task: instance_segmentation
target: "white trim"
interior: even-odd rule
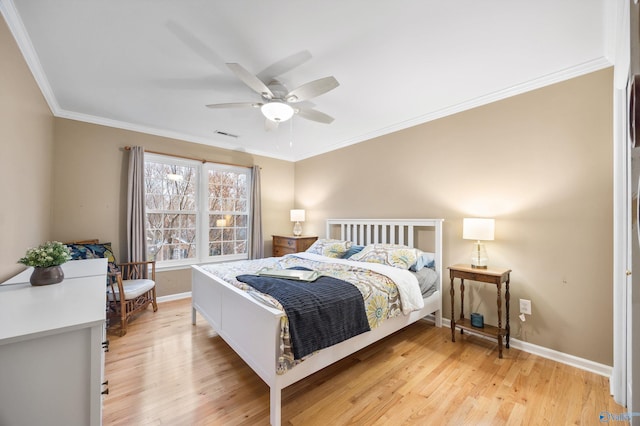
[[[627,371],[627,281],[631,278],[626,275],[626,271],[632,270],[631,239],[631,200],[632,196],[631,169],[631,154],[626,139],[626,114],[622,113],[626,108],[626,94],[624,90],[618,90],[614,88],[613,92],[614,103],[613,121],[614,125],[613,134],[613,176],[614,190],[613,209],[614,213],[613,232],[614,245],[613,252],[613,346],[613,363],[614,367],[610,379],[610,391],[617,403],[625,406],[627,401],[627,393],[626,389]]]
[[[511,348],[517,349],[529,353],[564,364],[607,377],[610,377],[612,373],[612,367],[572,355],[516,339],[510,338],[509,342]],[[476,336],[488,340],[493,341],[496,339],[478,334],[468,331],[467,332]],[[450,327],[451,323],[449,319],[443,318],[442,323],[443,327]]]
[[[627,321],[627,288],[631,279],[626,272],[632,270],[632,250],[631,203],[633,190],[631,160],[631,149],[628,143],[627,124],[628,93],[627,88],[630,66],[630,5],[624,0],[618,0],[610,3],[607,9],[610,13],[608,21],[612,27],[605,33],[611,36],[609,49],[614,60],[613,109],[613,196],[613,292],[613,366],[610,378],[610,392],[617,403],[627,407],[630,394],[627,388],[628,382],[628,373],[627,366],[628,360]]]
[[[514,348],[558,362],[610,378],[612,371],[612,367],[572,355],[564,353],[551,349],[515,339],[510,339],[510,346]]]
[[[188,292],[187,292],[172,294],[164,296],[158,297],[157,300],[158,303],[168,302],[172,301],[185,299],[193,297],[192,296],[192,292],[190,291]]]

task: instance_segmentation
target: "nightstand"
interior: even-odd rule
[[[292,253],[303,252],[311,246],[318,238],[317,236],[282,236],[272,235],[273,243],[273,257],[280,257]]]
[[[510,275],[511,269],[490,268],[486,269],[472,268],[471,265],[459,264],[449,267],[451,284],[450,290],[451,302],[451,327],[452,341],[455,342],[455,331],[456,327],[460,329],[461,335],[465,329],[482,335],[496,338],[498,343],[499,358],[502,358],[502,337],[505,336],[506,348],[509,348],[510,327],[509,322],[509,310],[510,296],[509,291]],[[484,283],[495,284],[497,289],[497,301],[498,323],[497,327],[485,324],[482,328],[472,326],[470,320],[465,318],[464,313],[464,279],[474,282],[480,282]],[[456,322],[454,312],[454,278],[460,279],[460,317]],[[502,327],[502,307],[501,286],[505,282],[505,306],[506,310],[505,323],[505,328]]]

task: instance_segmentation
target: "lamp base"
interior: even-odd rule
[[[487,253],[484,244],[480,241],[475,242],[471,258],[471,267],[477,269],[487,269],[488,261]]]
[[[299,221],[296,221],[293,228],[293,235],[296,236],[300,236],[302,233],[302,227]]]

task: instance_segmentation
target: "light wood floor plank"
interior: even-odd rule
[[[464,425],[599,424],[599,412],[621,413],[625,410],[611,399],[607,378],[513,349],[505,350],[503,359],[498,359],[496,343],[468,335],[458,336],[455,343],[450,341],[450,328],[436,328],[423,320],[283,390],[283,425]],[[269,389],[200,316],[196,326],[191,325],[191,300],[185,299],[161,304],[157,313],[147,310],[130,323],[129,331],[124,337],[110,336],[110,350],[106,355],[106,377],[109,381],[109,394],[104,397],[104,425],[269,425]]]

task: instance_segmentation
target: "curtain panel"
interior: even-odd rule
[[[251,232],[249,242],[249,259],[258,259],[264,257],[264,245],[262,231],[261,202],[260,167],[255,165],[252,167],[251,204]]]
[[[129,152],[128,184],[127,199],[127,258],[129,262],[147,261],[146,247],[145,230],[146,211],[145,204],[144,169],[144,148],[139,146],[133,146]]]

